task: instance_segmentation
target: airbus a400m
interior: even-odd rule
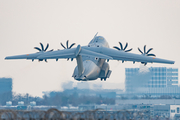
[[[58,62],[58,59],[68,59],[66,60],[72,59],[70,60],[76,59],[77,63],[77,65],[74,70],[74,72],[72,76],[75,80],[82,81],[95,80],[99,78],[106,81],[106,79],[110,77],[111,73],[111,71],[108,62],[110,60],[121,60],[122,62],[127,61],[132,61],[133,63],[138,62],[140,62],[145,65],[148,63],[159,63],[170,64],[174,64],[174,61],[157,58],[156,58],[154,54],[150,54],[151,48],[150,49],[146,51],[146,46],[144,46],[144,52],[142,51],[138,48],[138,50],[142,53],[141,55],[132,53],[129,52],[133,49],[126,50],[128,44],[126,43],[125,47],[119,42],[120,47],[114,46],[114,48],[109,48],[109,45],[105,38],[96,34],[92,40],[91,40],[87,46],[83,46],[79,45],[77,47],[73,48],[72,47],[76,44],[74,43],[69,46],[68,45],[68,40],[66,43],[66,47],[61,43],[62,47],[64,48],[63,50],[59,50],[53,51],[54,50],[47,51],[49,45],[48,43],[45,49],[42,43],[40,43],[41,47],[42,48],[35,47],[39,52],[31,54],[9,56],[4,59],[29,59],[33,61],[36,59],[40,61],[44,61],[43,60],[47,62],[47,59],[54,59]]]

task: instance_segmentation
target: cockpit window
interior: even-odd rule
[[[94,42],[99,42],[100,40],[104,40],[104,38],[100,36],[98,36],[93,40],[91,41]]]
[[[104,37],[100,36],[97,36],[91,40],[89,44],[91,48],[91,46],[97,47],[101,47],[99,46],[104,47],[109,47],[108,43],[107,42]]]

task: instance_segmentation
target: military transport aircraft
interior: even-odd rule
[[[71,59],[71,61],[75,58],[77,62],[77,65],[72,76],[75,80],[82,81],[95,80],[99,78],[102,80],[106,81],[106,79],[110,77],[111,73],[111,71],[108,63],[106,63],[110,60],[121,60],[122,62],[127,61],[132,61],[133,63],[138,62],[140,62],[145,65],[148,63],[157,63],[174,64],[174,61],[167,60],[158,58],[156,58],[154,54],[149,54],[149,53],[152,49],[151,47],[147,52],[146,49],[146,44],[144,47],[144,52],[142,51],[138,48],[138,50],[142,53],[141,55],[132,53],[128,53],[133,49],[126,50],[128,43],[126,43],[125,47],[119,42],[120,47],[118,47],[114,46],[114,49],[110,48],[109,47],[108,43],[105,39],[105,38],[96,34],[94,37],[87,46],[83,46],[79,45],[75,48],[71,48],[76,44],[74,43],[70,45],[72,46],[68,46],[68,40],[66,43],[66,48],[61,42],[61,46],[65,49],[61,50],[59,50],[53,51],[54,50],[47,51],[49,45],[48,43],[45,49],[42,43],[40,43],[41,47],[41,49],[37,47],[35,47],[39,52],[31,54],[30,54],[11,56],[6,57],[5,59],[25,59],[29,60],[30,58],[33,62],[36,59],[40,61],[44,61],[43,60],[47,62],[47,59],[54,59],[58,62],[58,59],[67,59],[67,60]]]

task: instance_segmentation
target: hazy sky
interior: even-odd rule
[[[57,90],[61,90],[61,86],[62,82],[71,81],[76,81],[71,77],[76,65],[76,61],[71,62],[64,60],[60,60],[57,62],[54,60],[48,60],[48,63],[35,61],[33,62],[29,60],[3,60],[6,56],[38,52],[33,47],[40,47],[39,42],[42,42],[45,46],[48,42],[50,45],[49,49],[62,49],[60,42],[65,44],[66,40],[70,40],[70,43],[76,42],[76,44],[87,45],[97,32],[107,40],[111,48],[116,45],[119,46],[118,41],[122,42],[124,46],[127,41],[129,44],[128,48],[133,48],[132,53],[136,53],[140,54],[136,47],[144,48],[142,47],[147,44],[147,48],[155,48],[152,52],[159,58],[173,60],[177,63],[173,65],[159,64],[147,64],[148,67],[162,66],[165,67],[174,67],[179,68],[180,64],[180,59],[179,55],[180,49],[180,0],[123,0],[88,0],[48,0],[0,0],[0,77],[13,77],[13,91],[20,93],[25,93],[27,92],[33,95],[42,95],[42,91]],[[112,73],[110,77],[106,82],[113,83],[124,83],[125,79],[125,67],[139,67],[140,63],[133,64],[132,62],[127,62],[123,63],[119,61],[111,61],[109,62]],[[97,81],[90,81],[93,82],[100,82],[99,78]],[[124,88],[122,85],[120,88]]]

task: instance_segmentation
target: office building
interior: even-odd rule
[[[3,94],[8,92],[12,92],[12,78],[0,78],[0,94]]]
[[[126,93],[129,94],[143,94],[156,95],[154,96],[161,95],[177,95],[180,93],[180,89],[178,86],[178,69],[176,68],[157,67],[151,67],[149,68],[145,66],[141,66],[140,68],[126,68],[125,71],[126,77],[125,81],[125,85]]]

